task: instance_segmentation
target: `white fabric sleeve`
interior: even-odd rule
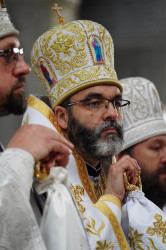
[[[164,212],[157,206],[152,202],[146,198],[143,192],[138,190],[133,191],[128,191],[124,200],[124,203],[122,207],[122,226],[124,233],[129,240],[130,248],[131,250],[138,249],[166,249],[166,216]]]
[[[94,206],[86,210],[83,215],[83,219],[85,228],[88,234],[88,237],[90,244],[91,249],[98,249],[102,248],[107,247],[111,249],[117,249],[115,250],[121,249],[128,250],[130,249],[122,229],[120,224],[121,222],[121,215],[122,217],[121,208],[121,204],[119,200],[114,196],[110,195],[105,195],[101,196],[97,203],[94,204]]]
[[[14,173],[15,178],[19,180],[21,187],[22,185],[22,190],[26,192],[24,193],[29,196],[30,186],[30,185],[32,181],[33,174],[33,170],[35,162],[33,156],[28,152],[24,150],[16,148],[9,148],[11,149],[6,149],[1,155],[1,162],[6,161],[8,162],[8,167],[7,165],[8,170],[6,171],[10,171]]]
[[[51,168],[49,176],[45,180],[36,182],[36,191],[40,194],[47,192],[47,198],[40,226],[41,234],[42,232],[43,239],[48,250],[75,250],[73,249],[82,250],[88,250],[89,248],[88,242],[86,237],[86,233],[83,226],[81,219],[74,203],[69,189],[68,176],[68,170],[63,167],[58,166],[54,168]]]
[[[23,150],[17,149],[6,149],[0,156],[0,215],[1,227],[0,248],[8,249],[27,250],[31,249],[36,250],[46,250],[35,218],[32,209],[30,205],[29,198],[30,191],[33,172],[34,160],[31,154]]]

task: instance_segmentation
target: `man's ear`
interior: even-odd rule
[[[65,129],[63,130],[67,129],[68,119],[68,114],[67,110],[63,107],[59,106],[56,106],[54,110],[54,113],[58,123],[62,129]]]

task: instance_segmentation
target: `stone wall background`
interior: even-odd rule
[[[115,52],[115,68],[119,79],[134,76],[142,76],[154,82],[158,90],[162,101],[166,104],[166,0],[89,0],[58,0],[58,5],[63,7],[63,16],[69,21],[79,19],[86,19],[98,22],[107,28],[111,34],[114,42]],[[38,37],[49,28],[56,25],[56,15],[50,9],[54,2],[53,0],[6,0],[6,4],[12,20],[15,26],[20,32],[20,39],[21,43],[24,48],[24,58],[30,65],[30,54],[32,46]],[[0,118],[0,137],[2,142],[5,146],[15,131],[21,124],[22,117],[10,115],[9,116]],[[27,76],[25,91],[29,94],[45,94],[45,90],[39,82],[32,69],[31,75]]]

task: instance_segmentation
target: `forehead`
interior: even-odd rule
[[[13,47],[17,47],[17,49],[20,45],[20,43],[17,37],[15,36],[6,36],[8,37],[1,38],[0,41],[0,49],[7,49]]]
[[[90,95],[96,94],[109,99],[112,99],[117,96],[121,96],[121,94],[120,90],[117,86],[111,85],[99,85],[95,86],[82,90],[75,94],[71,97],[72,101],[77,100],[81,98],[81,99],[85,98]]]
[[[147,142],[147,143],[151,143],[149,144],[153,143],[152,144],[156,142],[158,142],[164,144],[166,147],[166,134],[164,134],[162,135],[155,136],[153,137],[148,139]]]
[[[154,143],[158,143],[162,145],[162,146],[166,146],[166,134],[162,134],[162,135],[155,136],[148,139],[137,144],[136,144],[134,148],[138,148],[143,150],[144,147],[152,146],[156,144]]]

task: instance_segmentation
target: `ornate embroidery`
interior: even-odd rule
[[[142,239],[143,235],[144,234],[139,234],[137,230],[133,230],[135,229],[131,227],[129,229],[129,243],[130,247],[131,247],[135,250],[139,249],[142,250],[147,250],[145,249],[149,250],[152,249],[157,250],[161,250],[157,248],[156,248],[152,239],[150,238],[148,238],[150,242],[150,245],[146,245],[146,246],[145,245]],[[147,248],[143,248],[144,246]]]
[[[103,229],[104,229],[105,225],[105,224],[102,220],[102,225],[98,228],[100,229],[97,229],[95,228],[96,224],[94,219],[91,217],[90,218],[90,219],[86,218],[82,219],[87,221],[87,227],[85,228],[87,232],[97,236],[101,239],[101,238],[100,234]]]
[[[112,195],[103,195],[100,197],[100,201],[109,201],[117,205],[121,211],[121,202],[120,201],[116,196]]]
[[[111,209],[110,209],[108,205],[107,205],[102,201],[99,200],[94,206],[95,207],[103,213],[108,219],[109,220],[112,227],[115,235],[116,235],[117,240],[120,247],[120,249],[127,250],[129,250],[129,246],[127,242],[121,227],[120,226],[120,225],[115,215]]]
[[[162,216],[160,214],[156,214],[155,213],[154,218],[156,221],[157,222],[153,222],[154,227],[148,227],[147,231],[145,232],[151,236],[153,236],[155,233],[157,236],[158,237],[162,237],[162,241],[165,245],[166,243],[166,221],[162,221]]]
[[[92,86],[99,82],[111,83],[112,80],[118,87],[122,88],[118,81],[114,67],[114,48],[112,38],[107,30],[99,24],[89,21],[74,21],[66,24],[61,24],[50,29],[41,36],[39,38],[35,43],[32,50],[31,57],[33,68],[38,78],[46,89],[50,99],[51,105],[53,108],[61,103],[68,96],[69,96],[77,90],[80,90],[89,85]],[[44,62],[44,67],[39,63],[39,58],[47,59],[48,66]],[[49,72],[50,77],[47,76]],[[56,84],[53,86],[55,80]],[[97,70],[99,66],[100,70]],[[51,75],[49,70],[49,69],[51,70]]]
[[[73,183],[70,183],[70,188],[74,196],[76,202],[79,209],[80,214],[83,214],[85,211],[85,209],[81,203],[83,201],[80,196],[80,195],[84,195],[84,188],[79,185],[78,186],[77,184],[75,189],[73,185],[71,184]]]
[[[104,242],[100,241],[97,241],[98,248],[97,246],[96,249],[97,250],[113,250],[115,245],[115,243],[111,242],[113,241],[108,242],[105,240]]]
[[[132,249],[144,249],[140,246],[143,245],[143,241],[141,240],[143,236],[143,234],[139,234],[137,230],[134,231],[134,229],[130,227],[129,230],[129,239],[128,237],[129,241],[129,245],[132,247],[134,248]]]
[[[45,116],[52,124],[57,130],[59,133],[65,137],[65,136],[60,127],[59,124],[58,124],[54,114],[52,110],[44,103],[40,100],[36,98],[33,96],[29,96],[28,101],[28,106],[29,106],[35,109]]]
[[[60,71],[62,75],[69,73],[69,72],[75,68],[79,68],[86,65],[87,64],[87,60],[85,60],[86,54],[85,52],[83,58],[80,52],[84,52],[85,34],[82,29],[77,23],[72,23],[74,24],[65,24],[61,26],[55,26],[54,28],[50,29],[50,31],[44,34],[43,35],[42,46],[43,50],[43,54],[44,54],[53,62],[56,69]],[[74,49],[75,53],[78,57],[81,57],[81,61],[77,59],[78,65],[76,62],[75,58],[70,58],[69,62],[67,59],[67,55],[71,57]],[[50,47],[49,43],[56,32],[57,37],[54,41]],[[70,32],[72,33],[65,34],[64,31],[64,25],[66,31]],[[66,55],[66,60],[62,59],[62,55],[63,53],[65,57]],[[75,33],[74,34],[76,35],[69,35],[71,34]],[[66,65],[65,67],[63,66]]]
[[[83,186],[92,202],[95,203],[97,202],[99,197],[96,197],[96,194],[93,189],[90,182],[86,166],[84,161],[79,154],[78,155],[76,151],[74,148],[73,154],[77,167],[78,173],[81,181],[83,185]],[[102,171],[101,173],[101,183],[103,187],[104,189],[105,187],[105,177]]]

